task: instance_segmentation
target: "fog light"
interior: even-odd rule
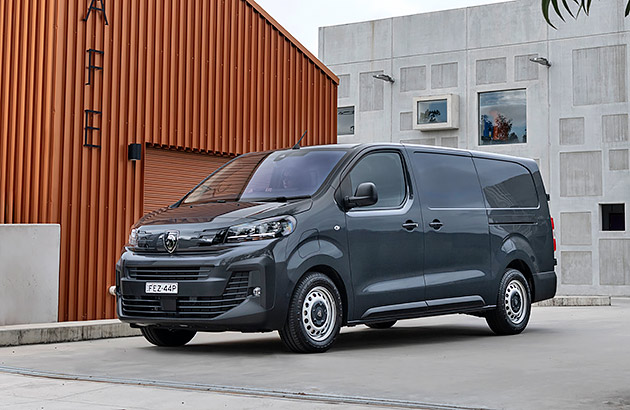
[[[116,287],[117,286],[113,285],[109,287],[108,292],[110,295],[115,296],[116,296]]]
[[[255,287],[252,291],[252,295],[256,297],[259,297],[261,294],[261,288],[259,287]]]

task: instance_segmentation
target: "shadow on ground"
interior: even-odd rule
[[[357,330],[342,332],[329,352],[372,350],[392,348],[411,345],[426,346],[437,344],[459,343],[489,338],[498,338],[486,326],[454,325],[445,325],[417,326],[412,327],[404,326],[396,326],[390,329],[380,330],[367,328],[360,326]],[[163,348],[181,353],[235,354],[251,356],[285,353],[290,352],[283,345],[277,332],[261,334],[260,338],[217,342],[208,341],[212,337],[212,333],[198,335],[190,344],[179,348]],[[523,337],[528,334],[545,332],[549,330],[532,328],[526,330],[523,335],[511,337]],[[156,346],[146,346],[148,350]],[[204,338],[200,341],[200,336]]]

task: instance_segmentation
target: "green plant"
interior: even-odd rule
[[[592,0],[542,0],[542,9],[543,15],[547,23],[554,28],[557,28],[550,22],[550,8],[559,16],[562,21],[566,21],[561,11],[561,6],[566,10],[571,17],[575,19],[582,11],[587,15],[589,14],[591,6]],[[626,18],[630,13],[630,0],[628,0],[625,10],[625,14]]]

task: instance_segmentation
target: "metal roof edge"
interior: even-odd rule
[[[324,63],[315,56],[280,24],[254,0],[242,0],[250,5],[260,14],[276,29],[291,42],[319,68],[336,84],[339,85],[339,79]]]

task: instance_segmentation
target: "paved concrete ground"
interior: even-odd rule
[[[375,398],[378,407],[443,408],[568,409],[630,409],[630,299],[614,298],[611,307],[535,307],[528,329],[520,336],[498,337],[492,335],[482,319],[462,315],[404,321],[389,330],[379,331],[360,327],[345,329],[333,349],[323,355],[296,355],[284,351],[276,334],[200,334],[187,347],[173,349],[158,349],[137,337],[59,344],[20,346],[0,348],[0,407],[13,408],[121,408],[138,409],[161,408],[324,408],[339,402],[334,408],[363,408],[365,398]]]

